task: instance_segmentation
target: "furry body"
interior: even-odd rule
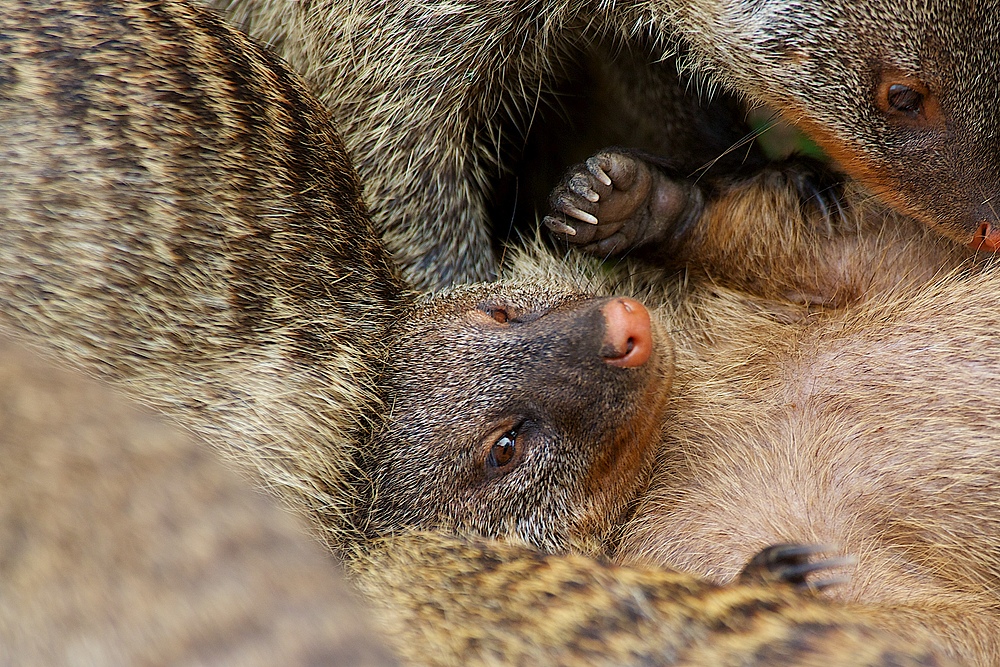
[[[721,587],[676,571],[638,567],[623,567],[573,554],[545,554],[509,544],[462,540],[438,534],[419,534],[391,539],[377,546],[356,579],[405,660],[425,666],[514,664],[638,666],[643,665],[729,666],[802,665],[882,666],[951,664],[926,636],[914,631],[911,641],[901,641],[874,628],[864,609],[828,603],[781,586],[740,583]]]
[[[651,492],[629,524],[621,558],[672,567],[726,581],[735,573],[742,558],[777,540],[832,544],[860,559],[848,584],[831,590],[834,597],[881,607],[879,622],[890,628],[930,627],[948,640],[957,654],[971,664],[990,665],[1000,660],[1000,615],[997,505],[1000,482],[998,427],[989,390],[999,380],[994,352],[1000,304],[991,298],[1000,281],[992,270],[988,275],[947,279],[908,294],[890,295],[838,314],[824,313],[794,324],[769,318],[736,294],[695,295],[686,317],[674,325],[687,330],[678,372],[679,391],[671,404],[670,427]]]
[[[48,4],[1,2],[0,15],[9,35],[0,92],[0,167],[0,327],[65,363],[80,366],[178,421],[240,460],[309,519],[333,550],[354,557],[356,576],[373,600],[399,599],[379,612],[392,641],[417,659],[440,664],[488,664],[506,653],[525,655],[518,629],[533,603],[510,595],[511,577],[525,571],[543,598],[566,601],[563,613],[583,615],[574,636],[597,645],[614,638],[608,661],[637,654],[701,664],[726,651],[735,659],[752,649],[768,664],[819,660],[846,664],[945,665],[930,638],[904,642],[855,621],[833,605],[811,602],[785,586],[734,588],[741,604],[717,605],[718,590],[684,574],[627,571],[594,559],[432,535],[414,536],[407,529],[444,527],[522,541],[549,549],[601,549],[615,521],[642,485],[659,432],[672,368],[670,348],[663,341],[641,366],[616,367],[609,299],[590,298],[575,288],[509,283],[468,287],[421,299],[403,289],[366,217],[355,178],[325,114],[285,68],[201,9],[169,1],[141,5],[73,0]],[[579,662],[581,654],[555,623],[538,635],[538,654],[565,665]],[[548,570],[592,576],[583,596],[598,599],[596,609],[581,604],[563,575],[550,580]],[[415,562],[443,582],[432,587],[412,587]],[[647,597],[657,602],[646,623],[635,620],[635,605]],[[486,632],[502,643],[484,650],[473,639]],[[608,601],[602,581],[622,581]],[[717,629],[749,622],[742,636]]]
[[[675,176],[722,186],[764,162],[749,142],[740,102],[768,105],[807,130],[847,171],[888,202],[964,243],[992,234],[998,223],[996,199],[1000,191],[1000,123],[995,112],[1000,84],[995,54],[1000,50],[997,1],[867,2],[679,0],[613,2],[518,1],[495,3],[465,3],[392,0],[297,2],[290,0],[214,0],[252,34],[272,44],[309,79],[338,122],[365,184],[374,215],[406,276],[417,285],[434,286],[491,278],[497,269],[494,240],[507,236],[512,225],[533,225],[541,201],[564,167],[608,145],[630,146],[665,156]],[[696,94],[706,88],[719,93],[710,100]]]
[[[979,256],[871,203],[863,193],[848,190],[840,210],[801,206],[796,181],[785,172],[768,172],[719,196],[695,223],[679,227],[664,199],[677,195],[676,183],[631,154],[610,152],[597,157],[613,178],[609,188],[584,164],[576,169],[601,195],[595,204],[582,195],[562,192],[555,200],[580,206],[599,218],[596,235],[621,234],[669,265],[686,271],[686,282],[654,282],[650,302],[661,301],[677,342],[678,376],[653,487],[628,525],[619,554],[620,559],[681,568],[727,582],[761,545],[787,541],[830,544],[860,559],[848,584],[830,590],[835,597],[873,606],[878,623],[899,630],[931,628],[970,664],[991,665],[1000,661],[1000,599],[996,582],[1000,576],[998,504],[1000,500],[1000,429],[989,388],[1000,382],[996,342],[1000,323],[1000,274],[992,256]]]

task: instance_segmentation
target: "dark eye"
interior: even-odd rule
[[[911,117],[916,117],[920,113],[924,98],[923,94],[903,84],[896,83],[889,86],[887,92],[887,102],[890,109]]]
[[[492,445],[486,462],[493,467],[503,467],[510,463],[515,457],[517,444],[516,439],[517,435],[516,431],[509,431],[502,436]]]

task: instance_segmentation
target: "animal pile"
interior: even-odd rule
[[[803,207],[804,192],[829,174],[799,164],[701,185],[678,178],[675,166],[633,151],[607,151],[573,170],[553,196],[552,227],[589,247],[577,219],[602,240],[618,234],[662,265],[651,268],[629,258],[615,270],[529,248],[514,261],[508,279],[419,294],[413,288],[453,281],[452,261],[484,267],[483,257],[425,254],[419,267],[399,255],[399,228],[434,236],[434,218],[455,238],[464,234],[448,219],[459,198],[441,195],[439,219],[392,205],[366,171],[379,224],[372,222],[348,154],[324,109],[286,65],[203,8],[178,2],[1,1],[6,36],[0,91],[0,331],[100,379],[185,427],[290,506],[349,570],[392,648],[406,664],[760,664],[907,665],[989,664],[995,657],[996,602],[990,597],[995,531],[973,528],[990,509],[992,423],[975,396],[944,393],[934,415],[962,406],[934,432],[912,428],[924,408],[875,398],[902,379],[963,383],[990,376],[992,365],[976,356],[993,329],[989,299],[972,297],[993,274],[965,250],[849,191]],[[79,656],[83,644],[117,656],[141,656],[154,645],[178,659],[214,649],[179,632],[152,643],[124,635],[116,647],[108,625],[73,629],[73,613],[54,619],[34,611],[44,578],[16,577],[6,583],[2,623],[19,637],[52,636],[47,655]],[[817,550],[792,544],[826,538],[860,559],[842,602],[816,597],[817,575],[845,561],[811,561]],[[825,370],[837,343],[870,363],[870,399],[843,397],[861,413],[857,423],[821,411],[828,395],[844,393],[856,362]],[[33,486],[4,486],[9,525],[45,534],[53,521],[29,502]],[[252,639],[218,632],[227,650],[307,661],[308,642]],[[127,549],[128,518],[99,510],[109,526],[96,543],[109,555]],[[414,161],[421,177],[450,189],[483,182],[481,169],[428,171]],[[355,105],[357,86],[332,79],[323,96]],[[899,367],[907,336],[933,341]],[[100,578],[69,580],[101,605]],[[98,472],[78,483],[134,488],[127,477],[106,480]],[[262,594],[247,606],[254,619],[271,605]],[[376,664],[387,659],[377,645],[357,649]],[[943,315],[951,326],[930,331],[917,325]],[[479,141],[474,123],[452,146]],[[38,655],[38,644],[21,642],[22,658]],[[155,468],[168,484],[180,484],[169,468]],[[226,511],[212,498],[203,499],[206,511]],[[559,13],[529,15],[559,23]],[[481,221],[464,231],[481,238]]]

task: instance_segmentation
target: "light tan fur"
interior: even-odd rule
[[[577,168],[601,196],[588,210],[602,221],[594,234],[649,232],[649,239],[634,241],[651,254],[661,242],[659,269],[636,261],[630,268],[649,282],[649,303],[662,302],[664,325],[677,340],[677,377],[653,486],[624,530],[620,560],[675,567],[728,582],[761,546],[783,541],[830,544],[859,558],[848,584],[830,589],[834,598],[871,605],[871,619],[899,632],[934,630],[963,661],[984,666],[1000,662],[1000,511],[1000,425],[991,391],[1000,381],[997,335],[1000,330],[1000,277],[996,260],[940,238],[917,223],[886,211],[851,187],[834,207],[801,206],[796,181],[783,172],[768,172],[721,194],[697,221],[681,225],[662,205],[661,194],[676,195],[676,183],[628,152],[610,151],[597,157],[617,182],[606,188],[586,164]],[[683,270],[683,283],[669,275]]]
[[[0,539],[0,665],[222,664],[261,665],[290,664],[385,665],[396,664],[371,629],[369,616],[346,585],[336,564],[306,535],[305,526],[225,466],[207,446],[133,407],[96,382],[54,367],[6,340],[0,340]]]
[[[724,289],[694,295],[685,316],[674,322],[680,338],[678,392],[671,403],[670,426],[653,487],[627,528],[621,559],[674,567],[727,581],[738,571],[742,560],[764,545],[784,540],[830,544],[859,558],[848,583],[831,591],[834,598],[866,603],[882,610],[877,621],[889,628],[931,627],[949,641],[956,653],[972,664],[991,665],[1000,660],[1000,614],[997,504],[1000,479],[998,428],[990,387],[996,386],[1000,365],[994,357],[1000,302],[994,299],[1000,280],[992,274],[945,279],[908,294],[892,295],[837,314],[822,313],[791,323],[768,317],[768,310]]]

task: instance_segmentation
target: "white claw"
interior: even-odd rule
[[[594,176],[606,186],[612,186],[612,181],[608,174],[603,169],[600,164],[598,159],[594,158],[590,158],[586,162],[588,169],[592,174]]]
[[[589,189],[583,193],[582,192],[582,196],[592,203],[595,203],[599,201],[600,197],[598,193],[590,189]]]
[[[599,220],[593,215],[570,205],[564,212],[568,215],[573,217],[581,221],[594,225],[599,224]]]
[[[545,223],[551,231],[572,236],[576,236],[576,229],[552,217],[545,217]]]

